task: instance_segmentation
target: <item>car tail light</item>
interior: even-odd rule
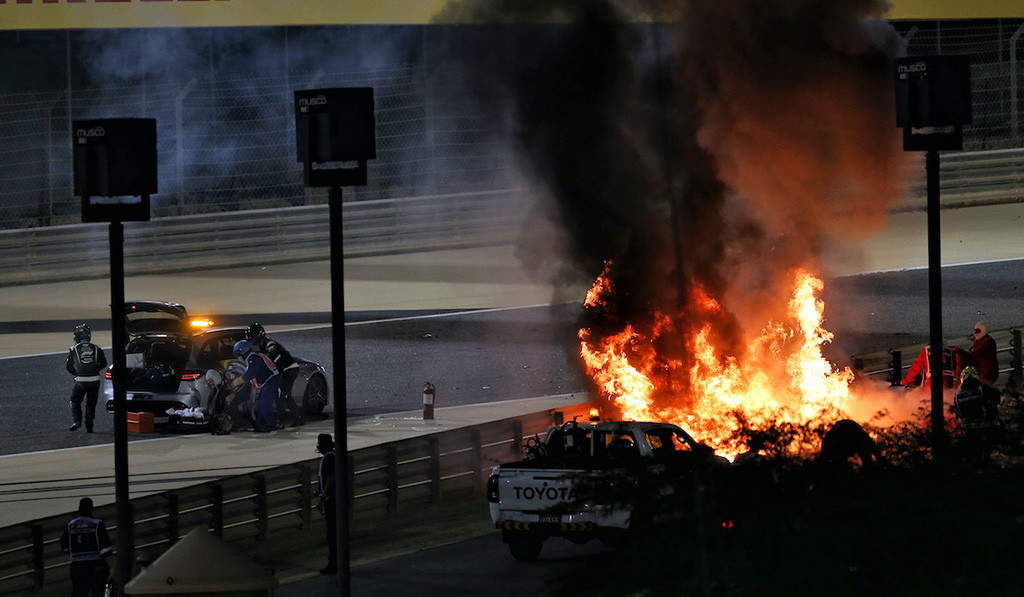
[[[192,382],[197,380],[203,376],[204,372],[201,370],[185,370],[182,375],[182,381],[187,382]]]
[[[106,380],[111,380],[112,378],[112,368],[108,368],[105,372],[104,376]]]

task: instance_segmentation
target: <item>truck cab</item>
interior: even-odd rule
[[[628,535],[632,509],[626,506],[602,503],[600,487],[612,490],[614,484],[624,482],[618,471],[633,466],[657,466],[659,462],[681,462],[713,457],[713,450],[697,441],[681,428],[669,423],[624,421],[594,422],[575,421],[549,428],[542,439],[533,438],[527,443],[525,460],[496,466],[489,477],[487,491],[491,518],[516,559],[533,560],[538,556],[544,541],[550,536],[561,536],[579,544],[596,538],[609,545],[621,545]]]

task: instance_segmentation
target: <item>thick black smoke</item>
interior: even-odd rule
[[[906,166],[892,118],[891,63],[901,47],[893,29],[878,19],[886,7],[879,0],[678,0],[637,4],[658,10],[656,19],[624,2],[567,0],[562,2],[456,2],[439,18],[444,21],[520,23],[510,33],[508,93],[514,105],[517,139],[525,165],[552,199],[538,204],[534,227],[525,229],[521,251],[524,261],[566,280],[575,275],[593,279],[610,259],[615,304],[596,313],[601,320],[587,325],[617,332],[626,321],[644,328],[656,311],[674,316],[682,336],[711,322],[716,345],[730,354],[742,354],[745,327],[759,328],[786,304],[794,266],[824,274],[826,252],[836,240],[874,232],[883,224],[887,208],[900,199]],[[693,289],[698,287],[722,303],[726,310],[712,313],[695,303]],[[688,359],[681,341],[677,346],[660,347],[684,362]],[[561,232],[554,243],[543,239],[552,229]]]

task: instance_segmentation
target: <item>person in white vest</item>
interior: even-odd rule
[[[93,516],[93,501],[87,497],[80,499],[77,517],[69,522],[59,540],[61,550],[70,555],[70,574],[72,582],[72,597],[103,597],[108,581],[111,576],[111,567],[106,559],[112,555],[113,548],[103,521]]]

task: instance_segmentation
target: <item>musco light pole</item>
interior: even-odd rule
[[[72,124],[74,175],[74,194],[81,197],[83,222],[109,222],[112,352],[112,378],[114,402],[114,458],[115,480],[117,583],[119,595],[124,594],[124,586],[131,578],[134,555],[133,517],[128,484],[126,331],[124,321],[124,296],[123,221],[148,221],[150,217],[150,195],[157,192],[156,120],[150,119],[76,120]]]
[[[367,182],[366,162],[376,157],[373,88],[353,87],[294,91],[298,161],[303,163],[305,187],[325,187],[329,188],[332,333],[335,433],[335,498],[338,549],[336,566],[338,577],[338,596],[350,596],[350,532],[351,492],[347,451],[347,397],[344,322],[345,318],[342,201],[342,186],[365,186]]]
[[[941,455],[947,442],[943,412],[943,341],[941,267],[939,150],[962,150],[962,125],[972,122],[969,56],[929,56],[897,59],[895,80],[897,126],[904,129],[904,151],[926,151],[929,277],[930,352],[929,365],[932,429],[936,456]],[[955,370],[955,361],[947,364],[949,369]]]

